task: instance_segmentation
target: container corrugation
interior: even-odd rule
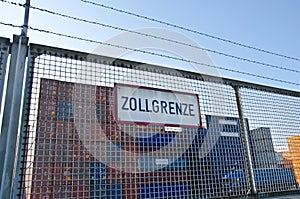
[[[123,191],[124,199],[139,199],[140,197],[139,187],[137,183],[127,183],[123,184]]]
[[[90,165],[90,183],[91,185],[96,184],[100,184],[102,185],[106,183],[106,178],[107,172],[106,168],[107,168],[105,164],[98,162],[91,162]]]
[[[288,186],[292,187],[296,184],[295,177],[294,177],[292,169],[280,168],[266,168],[262,169],[254,169],[254,179],[257,187],[270,189],[273,187],[271,186],[276,186],[278,188],[283,186],[288,187]],[[241,178],[245,175],[245,171],[237,170],[234,174],[230,174],[232,179],[237,178]]]
[[[123,188],[121,184],[112,184],[108,185],[94,185],[90,187],[90,197],[91,199],[95,198],[112,199],[123,199]]]
[[[36,158],[33,167],[34,167],[33,172],[32,186],[31,193],[31,199],[34,199],[46,197],[53,198],[53,184],[52,166],[49,160],[48,163],[45,162],[39,157],[40,158]],[[46,172],[43,168],[45,167],[49,168]],[[36,169],[39,168],[41,169]]]
[[[110,167],[102,163],[98,162],[95,162],[90,164],[90,180],[91,184],[103,184],[101,185],[110,184],[129,183],[134,183],[136,178],[136,174],[132,173],[127,173]]]
[[[258,185],[269,184],[269,185],[273,184],[295,183],[294,182],[294,176],[291,169],[285,169],[279,168],[281,169],[258,169],[254,170],[255,178],[256,181]]]
[[[147,147],[154,148],[160,148],[165,146],[171,142],[175,138],[176,134],[177,133],[153,133],[139,132],[137,137],[136,140],[138,146],[140,147],[147,148]]]
[[[58,80],[57,89],[56,93],[52,93],[54,94],[58,95],[57,96],[58,101],[71,101],[73,100],[74,88],[74,84],[72,83],[68,83],[59,81]]]
[[[66,101],[58,100],[57,103],[57,118],[63,120],[73,120],[74,118],[74,103],[71,101]]]
[[[187,158],[185,157],[180,157],[176,159],[176,157],[139,157],[138,160],[139,171],[143,172],[160,170],[169,171],[179,170],[183,170],[187,168]]]
[[[127,183],[131,183],[135,182],[135,178],[136,178],[134,173],[126,173],[122,171],[119,171],[113,168],[107,167],[107,171],[106,182],[108,184]]]
[[[144,185],[140,186],[140,197],[141,199],[160,198],[184,198],[189,196],[190,194],[189,185],[187,184],[152,184],[150,185]]]
[[[52,162],[47,165],[44,163],[35,164],[33,168],[39,168],[46,167],[49,169],[33,169],[33,176],[34,176],[31,193],[31,198],[39,198],[46,197],[47,194],[51,198],[63,198],[67,197],[72,198],[76,197],[85,198],[89,198],[89,188],[85,186],[89,184],[87,173],[89,172],[85,169],[85,163],[81,162],[82,163],[77,163],[79,165],[74,165],[75,163],[56,162]]]
[[[290,151],[286,153],[286,154],[288,161],[286,161],[284,162],[291,163],[297,183],[300,184],[300,160],[299,162],[300,156],[300,135],[296,135],[298,136],[293,136],[288,138],[288,142],[289,148]]]
[[[137,183],[142,184],[149,184],[158,183],[169,184],[183,182],[187,183],[190,179],[188,171],[160,171],[156,172],[138,173],[138,179],[136,179]]]

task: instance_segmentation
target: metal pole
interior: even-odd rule
[[[0,191],[0,199],[10,199],[12,194],[15,169],[16,164],[15,163],[16,157],[18,157],[17,152],[19,136],[20,120],[21,109],[23,90],[23,84],[25,73],[25,63],[27,55],[28,41],[27,35],[28,27],[29,16],[30,0],[26,0],[25,9],[24,22],[20,37],[15,35],[14,34],[14,38],[11,50],[11,56],[7,87],[4,109],[3,116],[3,120],[1,128],[0,141],[0,184],[1,182]]]
[[[30,4],[30,0],[26,0],[25,9],[24,20],[23,27],[21,32],[21,36],[27,37],[28,27],[29,18]]]
[[[13,190],[11,198],[13,199],[17,199],[22,198],[23,195],[24,197],[24,193],[23,185],[24,187],[26,160],[26,154],[27,154],[26,150],[28,146],[24,144],[27,143],[26,138],[27,140],[27,135],[25,134],[29,133],[29,128],[28,124],[29,118],[29,110],[31,98],[32,78],[29,74],[31,74],[33,69],[34,61],[34,57],[30,57],[30,47],[28,51],[28,56],[27,67],[25,75],[27,74],[25,81],[25,83],[23,101],[24,104],[22,106],[23,108],[21,118],[19,142],[17,155],[16,172],[13,186]]]
[[[21,105],[23,90],[23,85],[25,66],[25,62],[27,54],[27,48],[28,38],[14,35],[14,41],[12,45],[12,53],[9,72],[6,97],[4,108],[3,121],[1,130],[0,145],[0,173],[1,181],[0,198],[3,199],[9,198],[12,190],[12,183],[14,175],[15,167],[15,159],[16,155],[17,141],[19,134],[19,126],[21,109]]]
[[[248,132],[246,127],[245,120],[243,113],[243,110],[241,98],[238,86],[233,86],[235,92],[236,100],[238,111],[240,121],[241,131],[243,135],[244,140],[243,141],[245,153],[247,160],[248,165],[247,165],[249,180],[250,178],[250,186],[252,194],[257,194],[257,191],[255,182],[253,166],[252,162],[250,149],[249,142]]]
[[[9,53],[10,43],[9,39],[5,40],[0,39],[0,42],[5,44],[8,46],[1,49],[6,51],[3,56],[0,65],[0,119],[1,119],[2,102],[3,95],[4,91],[4,87],[6,72],[7,64],[7,60]],[[0,121],[0,127],[2,122]]]

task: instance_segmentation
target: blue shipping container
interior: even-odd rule
[[[282,188],[287,189],[288,187],[292,188],[296,186],[296,182],[292,169],[288,168],[263,168],[261,169],[254,169],[254,178],[256,186],[259,190],[259,191],[262,190],[266,191],[271,190],[274,186],[278,189]],[[241,186],[245,186],[245,183],[247,183],[247,179],[245,178],[246,174],[246,172],[242,170],[238,170],[233,173],[225,175],[224,175],[223,179],[226,179],[228,183],[227,185],[230,186],[230,189],[237,188]]]
[[[98,162],[94,162],[90,163],[90,184],[92,185],[96,184],[100,185],[105,184],[105,181],[107,173],[106,165],[102,163]]]
[[[122,145],[120,144],[115,144],[111,143],[106,145],[106,157],[108,162],[115,163],[115,162],[118,163],[125,162],[125,153],[122,149]]]
[[[264,169],[254,169],[254,174],[256,183],[258,186],[262,186],[268,184],[268,185],[283,184],[294,184],[296,183],[294,175],[292,169],[286,168],[268,168]]]
[[[139,171],[143,172],[146,171],[152,171],[159,170],[166,171],[185,170],[187,167],[187,158],[185,157],[180,157],[176,159],[176,157],[139,157],[138,159],[138,163]]]
[[[113,184],[109,185],[98,185],[90,186],[90,198],[92,199],[96,198],[100,198],[119,199],[123,199],[123,194],[122,185],[120,184]]]
[[[121,199],[123,198],[122,184],[106,184],[107,172],[107,167],[105,164],[98,162],[93,162],[91,163],[90,164],[90,198],[100,197],[100,198]]]
[[[74,118],[74,109],[73,102],[61,101],[57,101],[57,118],[63,120],[70,120],[68,119],[73,120]]]
[[[190,192],[188,184],[153,184],[151,185],[141,185],[140,188],[140,199],[160,198],[184,198],[190,195]]]
[[[169,144],[175,138],[176,134],[177,133],[155,133],[157,134],[144,132],[139,132],[137,137],[136,140],[137,144],[139,147],[154,148],[160,148],[165,146]]]

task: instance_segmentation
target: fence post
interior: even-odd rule
[[[26,162],[27,144],[26,146],[29,130],[30,132],[30,127],[28,123],[30,119],[30,110],[32,86],[32,80],[33,68],[35,60],[35,57],[31,55],[30,51],[30,47],[28,48],[28,52],[27,71],[24,73],[28,75],[27,76],[24,83],[25,84],[24,91],[24,95],[23,99],[24,101],[22,115],[21,114],[20,132],[21,134],[19,139],[19,143],[17,155],[18,155],[17,160],[18,160],[16,164],[16,172],[13,186],[13,190],[11,198],[13,199],[22,198],[25,194],[26,199],[26,195],[24,187],[26,173],[25,175],[24,171],[25,173]]]
[[[10,43],[9,39],[5,40],[0,38],[0,42],[3,43],[7,44],[7,47],[2,47],[6,52],[0,61],[1,61],[0,66],[0,113],[2,109],[2,102],[4,87],[6,72],[8,53],[9,54]],[[1,121],[0,123],[1,125]],[[5,48],[7,49],[4,49]]]
[[[28,38],[25,36],[20,36],[14,35],[13,42],[11,50],[11,57],[7,87],[4,109],[3,117],[3,121],[1,129],[0,142],[0,180],[1,184],[0,193],[0,199],[7,199],[11,198],[11,194],[13,187],[13,181],[15,169],[15,160],[17,156],[16,152],[18,144],[17,142],[19,134],[20,119],[21,109],[23,90],[23,83],[25,71],[25,63],[27,54],[27,50]]]
[[[249,143],[249,139],[246,125],[245,120],[243,113],[242,100],[240,95],[239,86],[234,85],[233,88],[234,88],[236,100],[238,111],[240,122],[241,130],[243,137],[243,141],[244,149],[247,160],[247,164],[248,176],[250,180],[251,195],[252,194],[257,194],[256,186],[255,182],[253,166],[251,156],[250,148]]]

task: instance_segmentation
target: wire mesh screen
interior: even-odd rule
[[[27,100],[28,108],[23,142],[24,150],[21,171],[22,180],[19,192],[23,198],[169,198],[217,198],[246,196],[250,189],[244,133],[250,136],[252,152],[258,156],[266,152],[268,156],[264,155],[265,162],[261,163],[253,158],[257,187],[263,191],[274,191],[295,189],[296,183],[294,172],[291,167],[281,166],[275,156],[276,146],[288,145],[287,135],[297,135],[299,121],[287,118],[299,107],[299,99],[290,97],[288,101],[290,109],[283,103],[286,99],[276,95],[269,95],[270,102],[281,99],[282,105],[279,109],[274,109],[275,103],[255,103],[267,93],[243,89],[242,93],[245,110],[245,118],[246,130],[241,128],[234,89],[217,78],[213,80],[198,75],[171,69],[88,55],[57,49],[34,45],[30,49],[30,71],[28,88],[29,96]],[[258,150],[255,144],[270,147],[273,141],[276,145],[271,149]],[[267,141],[262,145],[258,137],[262,134],[268,135]],[[260,167],[268,164],[268,168]],[[281,118],[277,113],[284,114]]]
[[[9,46],[10,44],[9,39],[3,38],[0,37],[0,112],[1,112],[3,92],[4,88],[4,84],[6,71],[7,61],[9,54]]]
[[[255,89],[242,88],[241,91],[244,115],[249,121],[249,132],[251,156],[253,162],[254,178],[258,192],[273,192],[293,190],[297,189],[299,185],[299,153],[300,115],[299,111],[300,105],[300,98],[283,94],[260,91]]]

